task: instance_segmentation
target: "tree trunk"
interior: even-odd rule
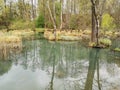
[[[12,0],[10,3],[10,9],[9,7],[10,11],[10,18],[13,18],[12,7]]]
[[[99,24],[97,15],[96,10],[96,4],[97,4],[99,3],[95,3],[93,2],[95,1],[91,0],[92,6],[92,29],[91,40],[92,42],[96,42],[97,47],[99,43],[98,38]],[[99,2],[99,0],[96,0],[96,2]]]
[[[53,24],[54,29],[54,33],[55,39],[56,41],[56,25],[55,16],[53,16],[50,8],[49,0],[48,1],[48,9],[50,16],[51,19]]]
[[[32,20],[34,20],[34,16],[35,18],[34,13],[34,7],[33,0],[31,0],[32,9],[31,7],[32,11]]]
[[[62,29],[63,25],[63,15],[62,17],[63,13],[63,0],[60,0],[61,7],[61,11],[60,15],[61,13],[60,18],[61,23],[60,21],[61,24],[60,25],[60,31]]]
[[[91,40],[93,42],[95,42],[95,37],[96,39],[95,34],[95,29],[96,31],[95,25],[95,21],[94,12],[93,8],[94,10],[94,8],[93,4],[91,10],[92,8],[92,27]]]
[[[54,27],[54,31],[55,41],[56,39],[56,31],[57,27],[56,18],[55,5],[55,0],[52,0],[53,6],[53,18],[55,23]]]

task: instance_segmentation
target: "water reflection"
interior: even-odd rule
[[[0,59],[0,76],[1,76],[8,72],[10,69],[12,65],[12,62],[10,61],[1,61]]]
[[[52,68],[52,73],[51,80],[49,85],[48,90],[54,90],[54,86],[53,88],[54,84],[54,80],[55,72],[55,60],[56,48],[54,44],[52,47],[51,55],[52,59],[51,59],[53,63]]]
[[[120,63],[112,58],[110,54],[108,49],[98,50],[100,49],[92,49],[85,47],[80,44],[76,42],[49,42],[45,40],[33,40],[31,41],[23,42],[23,46],[22,53],[12,55],[11,59],[12,59],[11,65],[12,69],[10,68],[10,73],[9,71],[8,76],[11,75],[11,71],[13,76],[15,71],[16,72],[20,73],[16,75],[22,78],[24,77],[24,74],[27,78],[24,82],[18,83],[22,88],[21,83],[29,83],[32,77],[32,79],[33,83],[29,85],[29,88],[28,87],[27,87],[21,90],[33,90],[34,89],[30,89],[30,87],[33,88],[33,86],[35,90],[115,90],[112,88],[119,88],[120,83],[119,78],[120,80],[120,66],[119,68]],[[18,86],[12,85],[8,87],[16,87]],[[15,81],[20,81],[15,77],[18,77],[14,75],[14,78],[18,80]],[[0,84],[0,88],[1,88],[5,85]],[[1,77],[0,78],[1,80],[5,80]],[[38,89],[35,89],[35,85]],[[17,90],[13,88],[12,88],[12,90]],[[3,89],[6,90],[8,89]]]
[[[99,90],[101,90],[101,88],[99,78],[99,49],[93,49],[90,51],[89,60],[89,64],[87,77],[85,85],[85,90],[92,90],[93,86],[92,88],[93,85],[93,81],[96,68],[97,68],[97,81]]]

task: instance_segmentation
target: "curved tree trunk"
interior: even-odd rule
[[[56,20],[54,15],[56,14],[52,14],[50,7],[50,1],[48,0],[48,10],[53,24],[54,29],[54,33],[55,39],[56,41],[56,30],[57,26],[56,25],[56,21],[54,20]],[[55,9],[55,6],[54,7]]]

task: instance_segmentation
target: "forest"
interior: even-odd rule
[[[46,29],[45,36],[46,39],[53,40],[56,38],[58,40],[78,40],[82,37],[91,41],[90,45],[96,44],[100,44],[98,38],[102,36],[106,37],[107,36],[112,37],[113,35],[117,37],[119,36],[120,22],[120,9],[119,4],[120,6],[120,1],[118,0],[89,0],[91,1],[85,0],[37,0],[1,0],[0,11],[0,29],[7,29],[7,31],[12,30],[17,30],[30,29],[34,31],[38,28]],[[73,37],[69,37],[69,33],[67,32],[72,32],[72,31],[76,33],[72,35]],[[58,31],[65,31],[63,30],[68,31],[62,33]],[[103,40],[103,39],[100,41],[110,41],[108,40]],[[66,38],[64,34],[68,34]],[[52,29],[52,31],[50,32],[48,31]],[[86,35],[87,34],[92,34],[90,35]],[[52,33],[53,31],[54,33],[53,35]],[[75,37],[73,36],[77,36],[78,37]]]
[[[0,0],[0,90],[120,90],[120,28],[120,0]]]

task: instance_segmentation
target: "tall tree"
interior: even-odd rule
[[[60,0],[61,11],[60,14],[60,29],[62,29],[63,25],[63,0]]]
[[[56,32],[57,26],[55,16],[55,4],[53,5],[53,11],[54,9],[53,14],[50,7],[50,0],[48,0],[47,4],[48,3],[47,7],[48,5],[48,10],[53,24],[54,30],[54,34],[56,40]],[[51,1],[54,3],[56,3],[54,1],[54,0]]]
[[[32,18],[33,20],[35,16],[34,9],[34,4],[33,0],[31,0],[31,5],[32,5],[31,9],[32,13]]]
[[[92,29],[91,40],[92,42],[96,42],[97,46],[98,44],[98,33],[99,27],[99,23],[97,15],[97,9],[96,11],[97,7],[98,3],[99,5],[99,0],[91,0],[92,7],[91,5],[92,9]]]

